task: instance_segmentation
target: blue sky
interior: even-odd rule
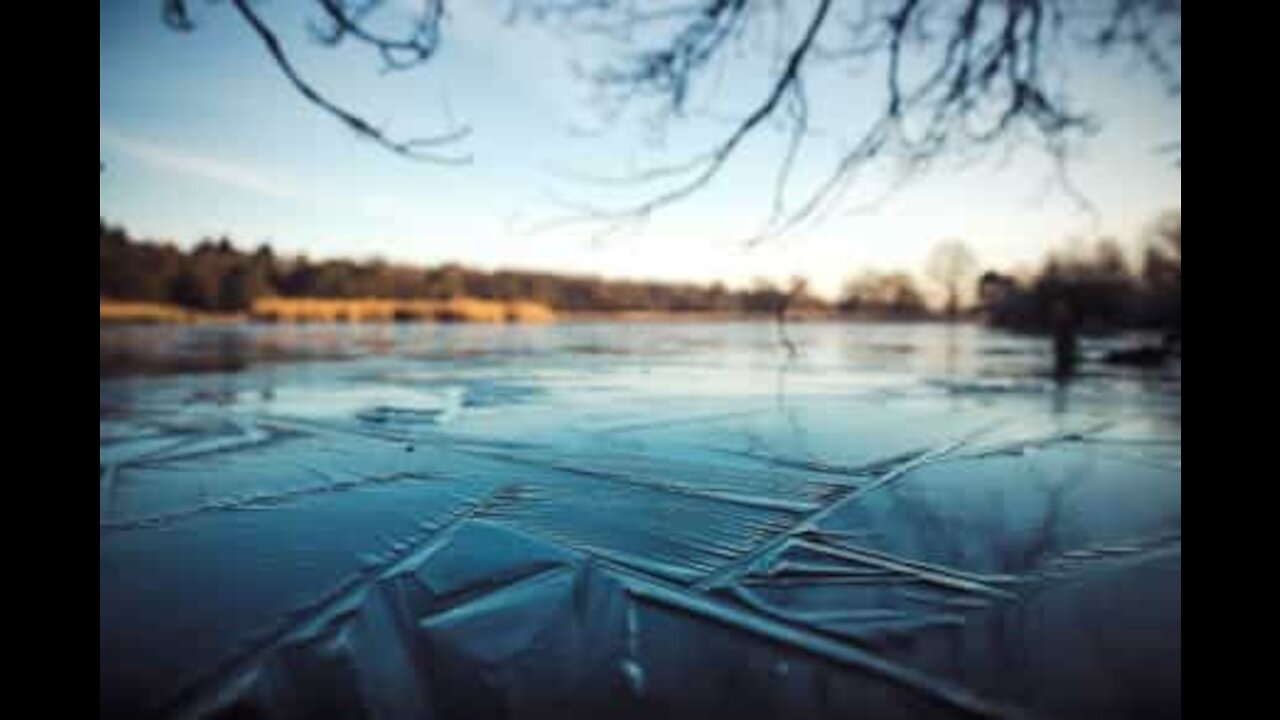
[[[783,137],[769,132],[756,136],[705,192],[669,210],[640,230],[595,243],[590,227],[535,229],[564,214],[549,198],[608,202],[614,193],[569,177],[571,173],[614,176],[705,147],[725,126],[711,119],[671,125],[657,148],[644,123],[623,121],[590,138],[573,129],[601,124],[588,87],[574,78],[568,63],[593,51],[535,23],[503,24],[503,3],[452,3],[441,52],[430,64],[408,73],[381,73],[378,56],[364,48],[321,49],[307,36],[306,23],[316,12],[301,3],[277,1],[261,4],[302,71],[332,98],[385,125],[391,135],[429,134],[457,121],[474,129],[462,148],[475,157],[466,168],[409,162],[360,139],[296,94],[265,53],[257,39],[227,3],[192,2],[197,30],[181,35],[162,25],[157,0],[122,0],[100,3],[100,153],[108,169],[100,178],[100,214],[139,236],[169,239],[185,247],[206,236],[226,234],[245,247],[268,241],[279,251],[321,257],[374,257],[420,264],[457,261],[476,266],[537,268],[618,276],[745,283],[755,277],[808,276],[819,291],[834,294],[845,277],[867,268],[920,270],[933,244],[953,236],[967,240],[985,266],[1033,264],[1049,247],[1075,235],[1110,234],[1129,241],[1160,210],[1181,205],[1181,172],[1152,148],[1181,137],[1180,100],[1170,101],[1120,63],[1081,62],[1071,87],[1105,120],[1102,132],[1073,164],[1072,175],[1100,212],[1095,220],[1053,186],[1051,163],[1031,150],[963,169],[940,168],[866,208],[890,186],[890,173],[873,168],[856,184],[846,206],[800,232],[747,250],[742,243],[767,210]],[[836,147],[820,137],[809,143],[793,187],[797,193],[817,178]],[[816,77],[812,86],[834,88],[831,95],[875,98],[882,82],[873,75],[863,80]],[[716,111],[744,107],[759,90],[736,80],[712,97]],[[858,121],[859,104],[834,109],[813,119],[819,128]]]

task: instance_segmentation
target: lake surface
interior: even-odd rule
[[[1179,361],[1157,371],[1110,367],[1096,360],[1128,338],[1086,341],[1079,375],[1066,385],[1053,382],[1049,341],[937,324],[600,324],[534,326],[418,325],[103,327],[100,332],[100,698],[103,714],[168,717],[1081,717],[1181,717],[1181,382]]]

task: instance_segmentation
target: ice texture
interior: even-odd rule
[[[792,358],[767,324],[568,324],[543,327],[349,326],[103,329],[103,351],[144,356],[136,374],[116,362],[100,382],[100,703],[103,716],[320,718],[873,717],[1181,717],[1181,443],[1179,366],[1143,372],[1094,364],[1091,343],[1077,380],[1055,385],[1046,343],[970,327],[812,324],[787,329],[800,353]]]

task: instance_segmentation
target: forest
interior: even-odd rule
[[[733,289],[720,282],[706,284],[606,279],[601,277],[522,270],[485,271],[451,263],[428,268],[371,260],[362,262],[277,255],[268,244],[242,251],[229,238],[205,239],[186,252],[172,244],[139,239],[100,218],[100,299],[163,303],[206,312],[243,313],[261,298],[301,298],[431,300],[471,299],[537,303],[560,313],[618,313],[831,316],[892,320],[914,320],[940,317],[983,320],[995,326],[1026,332],[1049,332],[1055,305],[1068,307],[1073,323],[1087,333],[1139,328],[1181,331],[1181,211],[1168,211],[1152,221],[1128,253],[1117,239],[1073,243],[1049,253],[1036,269],[1016,271],[989,269],[979,273],[977,261],[961,242],[939,243],[924,273],[948,295],[944,308],[931,308],[925,292],[909,272],[865,269],[852,274],[834,302],[811,292],[805,279],[796,277],[785,284],[759,278],[745,288]],[[964,285],[972,288],[970,302],[959,301]]]

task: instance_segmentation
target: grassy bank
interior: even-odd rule
[[[599,322],[671,323],[776,322],[776,315],[769,313],[687,311],[577,311],[557,312],[543,304],[526,301],[498,301],[462,297],[445,300],[404,300],[373,298],[291,298],[273,297],[256,300],[249,311],[240,313],[211,313],[169,304],[100,299],[100,323],[223,323],[248,321],[294,323],[381,322],[537,323],[557,322],[584,323]],[[801,309],[787,312],[786,322],[896,322],[937,321],[937,316],[927,315],[906,317],[865,313],[850,315],[824,310]]]
[[[100,298],[100,323],[183,323],[232,322],[245,320],[245,316],[236,314],[211,313],[193,310],[172,304],[126,301],[113,300]]]
[[[680,323],[776,322],[776,315],[772,313],[753,312],[683,311],[572,311],[557,314],[558,320],[566,322],[588,322]],[[786,322],[837,321],[849,319],[834,312],[799,310],[786,313]]]
[[[338,299],[334,298],[288,298],[274,297],[257,299],[248,312],[229,314],[214,314],[195,311],[172,304],[145,303],[100,299],[100,323],[172,323],[257,321],[276,322],[376,322],[409,321],[427,322],[536,323],[554,321],[556,314],[544,305],[526,301],[504,302],[470,298],[456,298],[445,300],[404,300],[369,298]]]

